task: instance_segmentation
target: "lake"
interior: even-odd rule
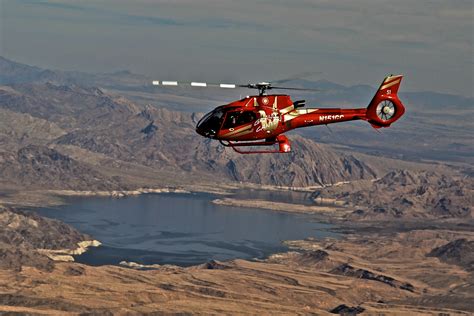
[[[310,215],[292,214],[259,209],[239,208],[212,204],[212,200],[219,197],[208,194],[147,194],[117,199],[113,198],[74,197],[66,199],[67,205],[50,208],[42,208],[37,211],[42,215],[61,220],[102,242],[103,246],[90,249],[87,253],[76,257],[76,261],[92,265],[117,264],[121,261],[131,261],[143,264],[171,264],[186,266],[203,263],[212,259],[217,260],[266,258],[270,254],[287,250],[281,241],[301,239],[308,237],[337,237],[336,233],[329,231],[333,226],[316,222]],[[272,200],[283,200],[307,204],[307,194],[270,192],[266,197],[263,191],[250,190],[237,192],[236,196],[251,198],[268,198]]]

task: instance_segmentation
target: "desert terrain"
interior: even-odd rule
[[[336,239],[287,241],[291,251],[273,255],[262,261],[233,260],[226,262],[212,261],[188,268],[154,265],[143,270],[116,266],[93,267],[71,262],[55,262],[35,249],[46,248],[78,247],[73,243],[90,238],[73,230],[65,234],[63,225],[50,220],[39,219],[32,215],[3,210],[0,218],[7,231],[2,232],[2,263],[0,285],[2,289],[0,311],[40,314],[119,313],[145,313],[156,312],[179,313],[242,313],[257,314],[270,312],[274,314],[326,314],[332,312],[356,311],[368,313],[437,315],[441,313],[453,315],[466,315],[473,312],[473,259],[474,236],[471,225],[454,224],[437,227],[433,224],[421,229],[406,227],[404,232],[400,232],[399,227],[372,229],[351,226],[343,239]],[[28,231],[27,238],[15,237],[20,227],[22,232]],[[45,232],[47,226],[50,239],[40,239]],[[5,240],[5,236],[10,236],[11,240]]]
[[[199,313],[210,314],[322,314],[335,313],[457,315],[474,313],[474,248],[472,139],[465,133],[472,121],[471,99],[447,95],[440,99],[464,113],[462,121],[447,117],[443,122],[445,130],[433,146],[432,126],[437,123],[440,104],[425,112],[432,97],[427,93],[413,93],[405,96],[419,107],[408,108],[414,115],[378,139],[367,136],[370,126],[344,126],[333,135],[291,133],[294,151],[287,155],[241,156],[195,134],[194,126],[205,110],[195,104],[218,105],[225,97],[219,95],[212,100],[199,99],[182,92],[153,91],[146,86],[147,78],[126,72],[114,76],[45,70],[0,58],[0,312],[35,314]],[[94,236],[87,236],[68,225],[35,214],[34,207],[63,204],[65,195],[121,197],[154,192],[209,192],[220,196],[213,203],[309,214],[319,220],[334,223],[343,236],[339,239],[312,239],[285,241],[290,251],[274,254],[263,260],[210,261],[194,267],[162,266],[88,266],[70,261],[73,255],[94,244]],[[249,200],[232,197],[231,190],[237,188],[277,190],[300,190],[311,192],[312,206],[263,200]],[[340,93],[322,98],[323,102],[353,105],[367,94],[362,86],[356,100],[347,98],[352,87],[339,87]],[[423,113],[422,124],[412,122]],[[399,139],[398,143],[383,141],[391,138]],[[175,111],[195,105],[186,111]]]

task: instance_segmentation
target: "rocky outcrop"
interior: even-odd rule
[[[89,247],[98,247],[102,244],[96,240],[85,240],[77,243],[76,248],[70,249],[36,249],[39,253],[46,256],[54,261],[75,261],[73,256],[77,255],[81,255],[87,251]]]
[[[433,249],[427,256],[437,257],[442,261],[447,263],[454,264],[460,266],[464,268],[468,271],[474,271],[474,240],[468,240],[464,238],[455,240],[444,245]]]
[[[31,266],[50,271],[54,266],[53,262],[51,257],[45,255],[48,251],[52,253],[65,253],[69,255],[82,253],[88,246],[97,245],[97,243],[89,242],[90,237],[80,233],[70,226],[59,221],[42,217],[33,212],[21,211],[13,209],[0,208],[0,267],[20,270],[23,265]]]
[[[26,185],[30,187],[45,188],[68,188],[83,189],[120,188],[121,184],[115,179],[109,177],[101,173],[87,164],[76,160],[53,149],[45,146],[29,145],[19,149],[17,152],[0,152],[0,174],[3,180],[18,185]]]
[[[349,185],[343,185],[319,189],[313,194],[313,198],[317,201],[322,198],[331,198],[343,201],[348,206],[356,210],[346,218],[351,219],[366,219],[375,220],[379,219],[408,218],[472,218],[474,211],[474,183],[473,178],[449,176],[429,171],[419,171],[395,170],[375,181],[365,182],[359,186]]]
[[[391,277],[385,275],[379,274],[369,271],[365,269],[355,268],[347,263],[345,263],[338,266],[334,269],[330,271],[330,273],[358,278],[363,279],[371,280],[384,283],[390,286],[395,287],[412,292],[415,290],[414,286],[409,283],[404,283],[397,280]]]
[[[329,311],[330,313],[335,314],[348,316],[351,315],[356,315],[364,312],[365,310],[366,309],[360,306],[353,306],[353,307],[345,305],[346,304],[341,304]]]

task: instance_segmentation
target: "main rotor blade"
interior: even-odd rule
[[[290,87],[274,86],[270,83],[266,82],[255,83],[243,84],[219,83],[195,82],[189,82],[167,81],[152,81],[152,84],[156,86],[186,86],[204,88],[208,87],[215,88],[231,89],[240,88],[245,88],[256,89],[260,91],[275,89],[288,90],[307,91],[311,91],[315,92],[322,91],[319,89],[302,88]]]
[[[152,81],[152,84],[156,86],[181,86],[202,87],[209,87],[216,88],[233,89],[242,87],[246,87],[249,85],[244,85],[225,83],[217,83],[195,82],[188,82],[166,81],[160,81],[154,80],[156,81]]]
[[[275,89],[290,90],[307,91],[319,92],[322,90],[320,89],[302,88],[288,87],[270,86],[269,89]]]

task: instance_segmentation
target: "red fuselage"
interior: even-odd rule
[[[319,109],[295,108],[294,104],[288,95],[264,95],[262,96],[251,96],[217,108],[212,112],[206,115],[199,123],[197,127],[197,132],[204,136],[215,139],[231,141],[246,141],[272,139],[281,134],[293,129],[302,127],[335,123],[360,119],[366,119],[366,108],[354,109],[323,108]]]
[[[355,120],[366,120],[375,128],[388,127],[405,113],[405,109],[397,94],[403,75],[396,76],[390,75],[384,79],[366,108],[347,109],[335,108],[302,108],[304,101],[293,102],[288,95],[268,95],[250,96],[223,106],[218,107],[203,117],[197,125],[196,130],[199,134],[206,137],[220,140],[222,144],[242,153],[273,152],[287,152],[291,151],[289,140],[282,134],[288,131],[297,128],[318,125],[323,125]],[[278,143],[281,148],[277,151],[256,151],[242,152],[236,147],[273,145]]]

